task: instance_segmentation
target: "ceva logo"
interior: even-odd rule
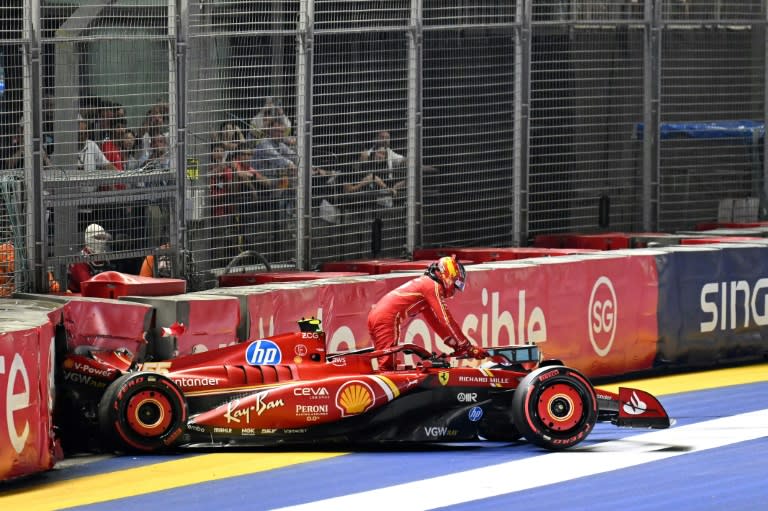
[[[30,407],[29,377],[24,363],[20,355],[16,352],[8,370],[8,376],[6,384],[5,396],[6,408],[5,412],[7,429],[11,445],[16,452],[21,453],[30,434],[30,426],[28,421],[24,420],[21,432],[16,426],[16,413]],[[0,376],[6,374],[5,356],[0,356]],[[18,385],[17,380],[19,376],[23,385]]]
[[[246,360],[249,365],[271,365],[280,364],[282,359],[282,354],[280,348],[273,342],[269,340],[263,339],[252,342],[246,349]]]
[[[592,287],[588,308],[588,331],[591,344],[598,356],[603,357],[609,353],[615,338],[618,308],[616,293],[611,280],[605,276],[600,276]]]

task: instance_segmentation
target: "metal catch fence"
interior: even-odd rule
[[[740,219],[767,218],[765,142],[768,11],[762,0],[279,0],[7,0],[0,10],[0,288],[21,290],[76,289],[78,278],[109,269],[140,274],[146,255],[172,254],[159,273],[188,278],[192,288],[210,288],[238,254],[255,251],[273,268],[311,269],[326,260],[404,256],[422,246],[518,246],[540,233],[568,231],[675,231],[724,216],[722,204],[739,200],[751,207],[738,214]]]

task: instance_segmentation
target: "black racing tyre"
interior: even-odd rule
[[[592,430],[596,422],[598,413],[596,394],[593,386],[582,374],[575,370],[564,366],[548,366],[532,371],[521,381],[515,392],[512,404],[513,421],[520,432],[530,443],[551,450],[562,450],[573,446],[584,440]]]
[[[149,372],[128,373],[117,379],[108,387],[99,403],[98,414],[100,429],[105,438],[115,443],[117,448],[147,452],[158,451],[170,448],[184,433],[188,416],[188,408],[182,392],[173,381],[162,375]]]

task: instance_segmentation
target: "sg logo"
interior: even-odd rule
[[[589,338],[594,350],[599,356],[604,357],[609,353],[616,334],[616,323],[618,311],[616,293],[611,280],[605,276],[600,276],[592,288],[588,309]]]

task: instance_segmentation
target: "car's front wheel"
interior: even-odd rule
[[[576,370],[562,366],[549,366],[534,370],[523,379],[515,392],[512,405],[514,423],[519,432],[531,443],[552,450],[562,450],[573,446],[584,440],[592,430],[597,420],[597,400],[594,388],[588,380]]]
[[[125,374],[114,381],[107,389],[99,403],[98,414],[101,431],[107,439],[117,443],[118,448],[148,452],[166,449],[173,446],[184,432],[188,415],[186,401],[181,391],[173,381],[163,375],[147,372]]]

